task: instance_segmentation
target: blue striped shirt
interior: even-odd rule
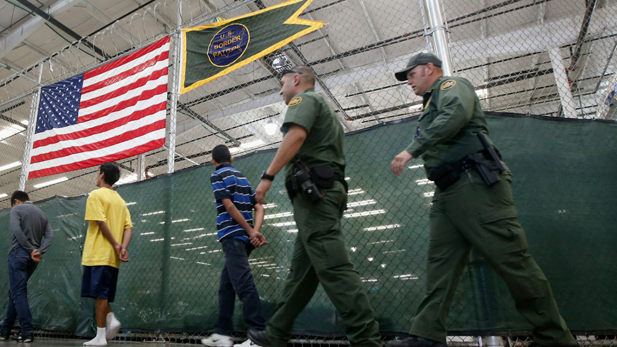
[[[233,237],[249,243],[248,235],[244,229],[230,216],[222,202],[222,199],[230,199],[251,227],[253,226],[253,207],[256,203],[255,194],[250,183],[242,173],[234,168],[228,163],[224,163],[216,167],[216,171],[211,175],[211,182],[216,202],[217,212],[217,222],[218,240],[228,237]]]

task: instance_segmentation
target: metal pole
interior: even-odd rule
[[[556,83],[560,97],[562,109],[566,118],[577,118],[576,107],[574,100],[563,60],[558,47],[549,48],[549,54],[553,70]]]
[[[142,181],[146,178],[145,175],[145,163],[146,159],[145,158],[145,154],[139,154],[137,160],[137,177],[138,181]]]
[[[425,0],[426,8],[428,13],[429,21],[431,27],[432,35],[437,56],[442,60],[442,69],[445,76],[449,76],[452,75],[452,64],[447,39],[446,30],[443,19],[441,5],[438,0]]]
[[[182,0],[178,1],[177,24],[177,29],[174,36],[173,45],[174,59],[172,67],[171,105],[170,106],[169,134],[168,151],[168,164],[167,173],[173,173],[175,170],[174,166],[175,162],[176,131],[177,109],[180,87],[179,77],[181,73],[181,43],[182,33],[181,29],[182,25],[182,19],[181,15],[182,7]]]
[[[31,105],[27,129],[26,141],[24,149],[24,153],[22,161],[22,169],[20,175],[19,191],[25,191],[25,187],[28,175],[29,166],[30,158],[30,154],[32,147],[32,138],[34,134],[36,127],[36,122],[38,106],[40,98],[41,88],[41,84],[43,68],[44,63],[42,61],[39,67],[38,83],[37,91],[32,97]]]

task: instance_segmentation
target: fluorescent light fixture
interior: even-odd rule
[[[434,184],[434,182],[429,180],[430,179],[421,179],[414,181],[418,184],[416,185],[419,185]]]
[[[184,250],[189,251],[195,250],[207,248],[209,246],[199,246],[201,247],[197,247],[186,249]]]
[[[145,213],[141,215],[144,216],[148,216],[152,215],[161,214],[165,213],[165,211],[154,211],[156,212]]]
[[[375,279],[364,279],[366,280],[362,280],[362,282],[376,282],[379,280]]]
[[[151,235],[156,233],[154,232],[143,232],[145,233],[140,233],[141,236],[147,235]]]
[[[130,203],[126,203],[126,206],[136,205],[138,203],[136,202],[128,202]]]
[[[175,244],[171,245],[172,247],[177,246],[192,245],[192,242],[185,242],[187,243],[183,243]]]
[[[48,186],[66,181],[69,179],[66,177],[62,177],[57,179],[56,179],[34,185],[33,187],[36,189]]]
[[[177,220],[173,220],[170,222],[174,223],[185,222],[191,220],[189,219],[179,219]]]
[[[415,277],[417,278],[417,276],[413,274],[404,274],[402,275],[396,275],[392,277],[395,278],[402,278],[400,279],[404,278]]]
[[[205,228],[197,228],[193,229],[188,229],[182,231],[187,232],[198,231],[205,230]]]
[[[267,134],[270,135],[274,135],[279,128],[279,125],[275,123],[271,120],[263,126]]]
[[[293,216],[293,213],[291,212],[284,212],[282,213],[272,214],[264,216],[264,219],[267,219],[280,218]]]
[[[371,231],[384,230],[398,228],[401,226],[398,224],[392,224],[390,225],[384,225],[380,226],[370,227],[363,229],[366,231]]]
[[[0,193],[0,198],[3,198],[8,196],[8,194],[6,193],[2,193],[1,195]]]
[[[279,223],[269,224],[272,226],[278,227],[289,226],[294,226],[297,224],[294,222],[283,222]]]
[[[3,140],[13,135],[23,131],[25,130],[25,128],[19,125],[13,124],[12,125],[1,130],[0,131],[0,140]]]
[[[212,264],[201,262],[195,262],[198,264],[203,265],[209,266]]]
[[[345,218],[351,218],[365,216],[375,215],[382,214],[386,213],[386,211],[382,209],[378,210],[375,210],[360,212],[353,213],[344,215]]]
[[[386,264],[381,264],[381,266],[382,268],[386,268]]]
[[[354,189],[349,191],[348,192],[348,196],[356,195],[365,193],[365,191],[361,189]]]
[[[364,206],[374,204],[376,204],[376,201],[372,199],[368,199],[370,200],[366,200],[349,203],[347,205],[348,208],[353,207]]]
[[[230,152],[233,154],[241,151],[259,146],[263,144],[265,144],[265,142],[261,140],[258,140],[250,142],[241,144],[239,147],[230,148]]]
[[[137,181],[137,174],[130,174],[126,176],[117,181],[116,184],[119,185],[130,183]]]
[[[211,251],[206,252],[208,253],[217,253],[223,251],[221,250],[215,250]]]
[[[369,245],[381,244],[393,242],[395,240],[382,240],[384,241],[379,241],[368,243],[366,244]]]
[[[372,262],[374,259],[375,258],[370,257],[366,259],[369,259],[367,260]]]
[[[21,123],[27,126],[28,124],[28,120],[22,120]]]
[[[277,207],[279,205],[272,203],[267,204],[263,205],[264,209],[273,208],[273,207]]]
[[[347,181],[351,180],[351,177],[345,177],[344,180]]]
[[[357,248],[355,247],[351,247],[351,251],[354,252],[356,252]]]
[[[2,171],[10,169],[21,165],[22,163],[18,161],[16,162],[2,166],[0,166],[0,171]]]
[[[160,238],[158,239],[153,239],[149,241],[151,242],[159,242],[164,240],[164,238]]]
[[[288,230],[287,231],[287,232],[292,233],[297,233],[298,231],[298,229],[290,229]]]
[[[433,197],[435,193],[434,191],[430,191],[432,192],[428,192],[423,194],[425,198],[426,197]]]
[[[423,164],[420,164],[411,166],[407,167],[410,169],[415,169],[420,168],[424,166]]]
[[[480,89],[475,91],[479,99],[486,99],[488,96],[488,90],[486,89]]]
[[[182,261],[186,259],[182,258],[170,256],[170,259],[181,260]]]
[[[423,105],[421,103],[417,105],[413,105],[409,107],[409,112],[414,112],[421,111],[423,109]]]

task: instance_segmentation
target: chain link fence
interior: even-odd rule
[[[403,181],[388,177],[384,167],[411,139],[410,120],[422,111],[421,98],[392,76],[418,51],[434,51],[425,1],[315,0],[300,17],[327,22],[327,26],[297,40],[255,62],[179,97],[175,125],[175,136],[174,167],[178,174],[167,176],[169,137],[165,147],[142,155],[150,180],[118,188],[129,205],[136,226],[131,261],[122,270],[118,305],[127,328],[119,339],[165,339],[177,342],[194,342],[210,330],[217,316],[218,279],[223,259],[220,246],[216,241],[212,194],[208,183],[210,150],[225,142],[239,158],[237,165],[254,184],[282,139],[278,131],[287,110],[279,94],[279,71],[295,65],[311,66],[317,79],[316,89],[329,101],[348,134],[348,158],[349,208],[343,219],[354,264],[358,267],[385,336],[391,337],[406,332],[423,291],[428,229],[428,211],[434,187],[425,177],[418,163],[412,164]],[[615,107],[608,102],[617,82],[615,49],[617,45],[617,0],[562,0],[456,1],[441,1],[455,75],[471,79],[486,111],[582,119],[615,119]],[[221,18],[229,19],[280,3],[276,0],[212,1],[159,1],[139,8],[37,64],[0,81],[0,125],[12,135],[1,136],[0,169],[21,162],[0,172],[1,193],[10,195],[17,188],[25,143],[25,128],[37,83],[38,69],[43,68],[41,85],[48,85],[93,68],[175,32],[177,28],[202,24]],[[83,221],[84,195],[93,190],[97,167],[27,181],[26,191],[53,216],[52,225],[59,238],[41,269],[51,266],[53,258],[71,262],[61,266],[63,279],[75,286],[72,292],[57,300],[66,310],[56,316],[40,311],[38,326],[66,333],[88,334],[92,325],[92,307],[78,300],[80,252],[86,226]],[[592,122],[574,123],[542,123],[543,132],[529,126],[530,119],[508,118],[511,122],[493,121],[502,152],[513,151],[506,159],[519,177],[534,177],[538,182],[517,181],[521,190],[515,190],[521,209],[530,213],[529,225],[545,225],[558,237],[556,226],[572,229],[572,238],[583,242],[563,212],[543,223],[533,208],[548,212],[540,202],[548,199],[555,211],[571,210],[557,206],[560,199],[586,198],[574,211],[589,211],[584,205],[613,204],[610,199],[587,188],[566,192],[556,184],[554,193],[539,184],[546,181],[526,166],[537,167],[537,161],[520,161],[514,151],[527,143],[508,134],[513,129],[530,141],[535,135],[553,139],[596,131]],[[530,330],[514,312],[491,301],[507,297],[505,287],[477,280],[494,277],[479,258],[474,258],[460,286],[449,327],[465,336],[479,335],[477,327],[508,337],[506,332]],[[271,314],[286,274],[294,232],[293,217],[281,183],[277,182],[267,210],[267,236],[272,244],[255,252],[251,263],[267,316]],[[341,321],[321,290],[297,322],[295,341],[309,343],[317,337],[343,345]],[[556,270],[558,302],[567,311],[571,298],[581,299],[563,275]],[[123,185],[137,180],[138,156],[120,161]],[[599,241],[611,238],[603,233],[616,224],[609,210],[594,221]],[[611,334],[590,334],[593,338],[579,342],[586,345],[615,345]],[[535,159],[571,170],[558,162],[559,146],[544,159],[525,148]],[[450,344],[483,346],[482,338],[453,338]],[[581,332],[608,329],[599,323],[574,327]],[[32,281],[57,285],[40,270]],[[525,338],[509,338],[504,342],[512,347],[526,344]],[[558,269],[561,257],[552,253],[549,269]],[[592,255],[614,243],[603,242],[588,250]],[[556,245],[542,240],[535,250],[553,249]],[[615,135],[603,129],[595,139],[611,139]],[[588,288],[590,295],[608,295],[603,288]],[[598,180],[604,180],[612,174],[599,166]],[[42,290],[37,298],[42,305],[52,299]],[[593,264],[604,270],[610,256]],[[8,197],[0,195],[0,207],[9,207]],[[574,308],[567,314],[572,318],[583,311]],[[594,312],[595,303],[590,303],[586,312]],[[615,186],[607,181],[607,195]],[[75,197],[70,199],[49,199],[54,196]],[[237,317],[239,336],[243,322]],[[498,316],[488,314],[498,306]],[[491,321],[508,323],[492,327]]]

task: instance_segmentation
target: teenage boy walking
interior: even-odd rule
[[[254,248],[267,244],[265,237],[259,232],[264,218],[264,207],[255,201],[255,194],[250,183],[241,172],[232,167],[233,159],[228,148],[224,145],[217,145],[212,152],[212,162],[217,170],[210,176],[217,207],[217,222],[218,238],[222,245],[225,256],[225,265],[222,271],[219,292],[219,319],[215,327],[215,332],[207,338],[201,341],[204,345],[214,347],[230,347],[234,344],[231,335],[233,328],[232,320],[234,308],[235,297],[237,294],[243,304],[243,317],[250,329],[259,330],[265,330],[265,320],[262,316],[260,299],[255,286],[248,260],[249,255]],[[238,346],[247,347],[259,347],[249,340]],[[253,208],[255,212],[255,221],[252,215]]]

